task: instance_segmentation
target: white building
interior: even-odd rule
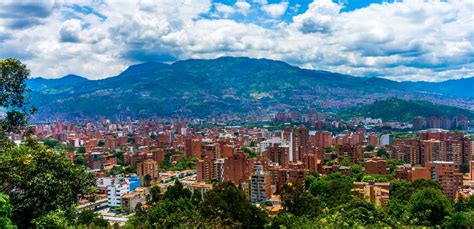
[[[386,145],[390,145],[393,144],[393,136],[390,134],[383,134],[385,135],[381,135],[380,140],[380,145],[382,146]]]
[[[116,179],[114,184],[110,185],[107,187],[107,191],[108,205],[112,207],[120,207],[122,203],[122,196],[129,193],[130,191],[130,186],[127,179],[123,178],[119,179]]]
[[[270,175],[263,171],[263,167],[260,165],[257,166],[257,171],[251,176],[250,193],[250,198],[252,203],[263,202],[270,198],[271,187],[270,184]]]

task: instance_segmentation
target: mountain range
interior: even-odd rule
[[[473,78],[446,81],[439,83],[413,82],[398,82],[380,78],[357,77],[324,71],[302,69],[280,61],[239,57],[222,57],[215,59],[206,60],[192,59],[169,64],[154,62],[149,62],[131,66],[119,75],[100,80],[88,80],[83,77],[71,75],[58,79],[33,78],[28,80],[27,84],[32,90],[32,104],[39,109],[36,118],[113,117],[118,114],[137,118],[158,116],[163,117],[203,117],[228,113],[255,114],[289,110],[307,111],[311,109],[333,111],[370,104],[377,100],[392,98],[427,100],[435,103],[474,109],[474,91],[468,88],[474,87]]]

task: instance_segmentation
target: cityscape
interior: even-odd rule
[[[345,1],[323,0],[282,1],[278,0],[183,1],[10,1],[0,2],[0,196],[0,228],[367,228],[474,228],[474,36],[474,3],[469,1]]]

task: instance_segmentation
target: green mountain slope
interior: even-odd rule
[[[372,104],[367,105],[357,108],[342,111],[338,114],[344,117],[362,116],[376,118],[380,118],[385,121],[398,121],[411,122],[415,116],[420,116],[424,117],[435,116],[442,117],[440,116],[451,117],[459,115],[464,115],[470,118],[474,118],[474,112],[461,108],[437,104],[427,101],[394,99],[390,99],[377,101]]]
[[[410,98],[419,98],[421,94],[406,89],[404,85],[397,82],[379,78],[354,77],[330,72],[301,69],[280,61],[261,59],[224,57],[210,60],[193,60],[179,61],[170,65],[161,63],[152,62],[131,66],[120,75],[100,80],[90,80],[77,85],[65,85],[47,88],[33,93],[33,104],[39,108],[38,118],[55,117],[83,117],[100,116],[113,117],[117,114],[139,118],[157,116],[203,117],[225,113],[253,113],[292,110],[306,111],[310,109],[337,110],[367,104],[377,99],[399,96]],[[422,96],[430,98],[431,94]]]

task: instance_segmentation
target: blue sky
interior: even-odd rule
[[[13,57],[23,61],[32,69],[32,75],[53,78],[72,73],[96,79],[117,75],[130,65],[146,61],[170,62],[192,58],[214,58],[222,56],[243,56],[281,60],[304,68],[325,70],[360,76],[377,76],[395,80],[436,81],[474,76],[474,0],[376,0],[372,1],[360,0],[167,0],[3,0],[0,4],[0,58]]]

